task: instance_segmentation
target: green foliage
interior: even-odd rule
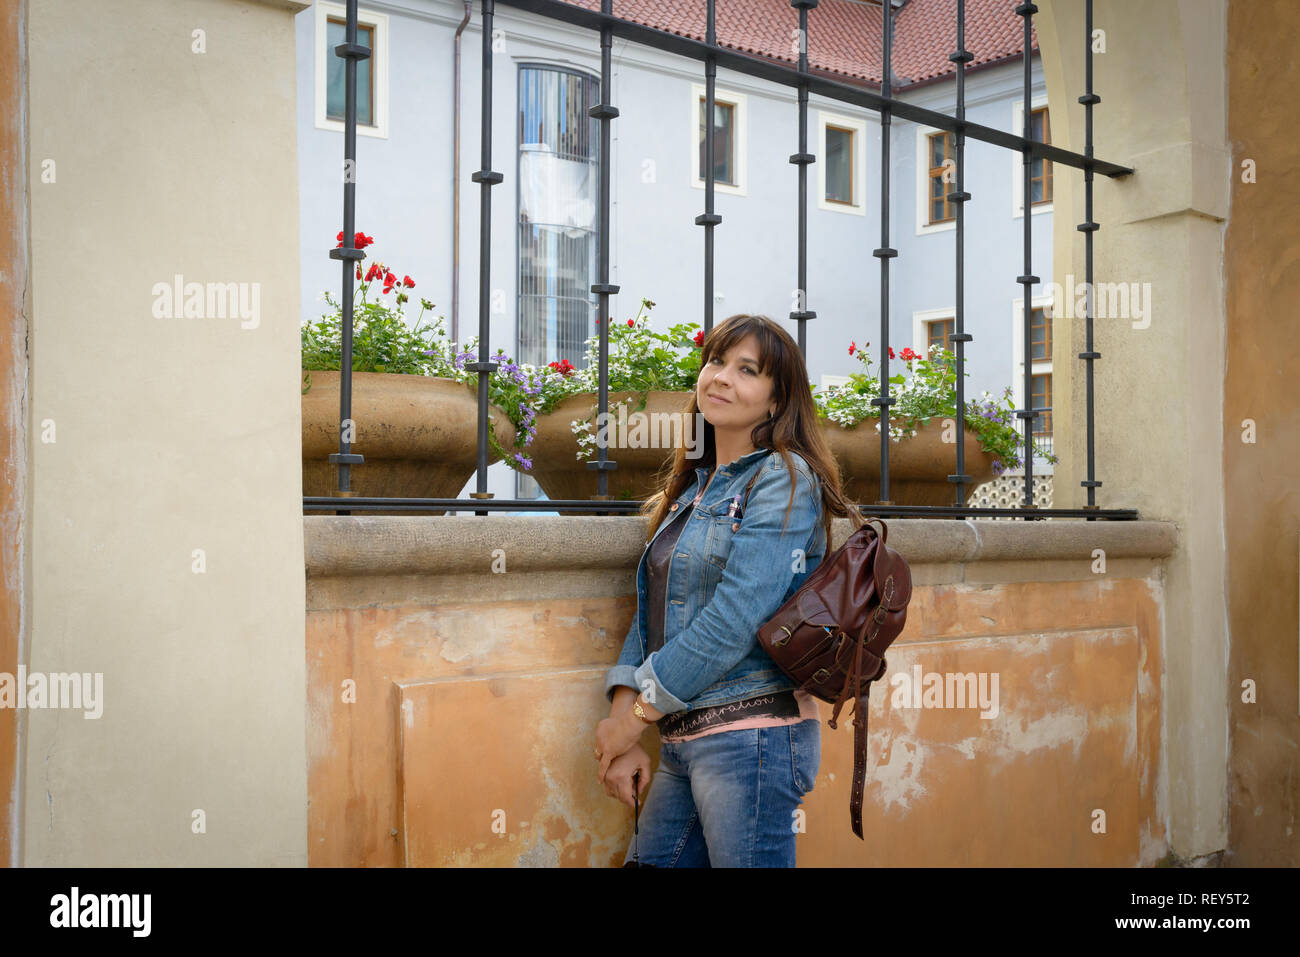
[[[647,313],[656,304],[648,299],[642,299],[637,315],[623,323],[611,323],[608,334],[607,378],[609,392],[634,392],[639,394],[635,408],[629,408],[628,414],[644,409],[649,391],[694,391],[700,370],[702,333],[699,324],[688,322],[670,326],[666,333],[653,331]],[[541,411],[550,411],[558,401],[571,395],[598,393],[599,357],[599,333],[586,339],[586,367],[558,381],[548,380]],[[599,408],[594,404],[587,418],[570,422],[571,429],[577,437],[577,458],[584,461],[596,455],[595,419]],[[621,403],[615,403],[609,410],[615,417]]]
[[[900,373],[889,378],[891,396],[897,399],[890,411],[890,438],[898,441],[906,434],[915,435],[917,422],[928,423],[931,418],[956,418],[956,356],[935,343],[927,357],[905,349],[902,358],[911,377]],[[968,400],[965,405],[965,425],[981,440],[981,448],[995,456],[994,474],[1020,467],[1024,442],[1015,424],[1012,389],[1008,386],[1000,400],[985,390],[980,400]],[[814,400],[822,417],[849,428],[867,418],[880,418],[880,406],[871,404],[870,400],[880,395],[879,375],[871,373],[872,360],[866,350],[850,346],[851,352],[864,366],[866,372],[850,374],[850,383],[819,393],[813,385]],[[1055,455],[1046,453],[1038,443],[1033,443],[1034,450],[1052,463],[1059,461]]]
[[[465,364],[477,358],[477,337],[473,337],[461,352],[448,339],[443,315],[426,324],[425,313],[434,310],[434,304],[424,298],[413,328],[406,323],[402,307],[409,298],[405,290],[415,286],[408,276],[399,281],[382,262],[375,261],[364,274],[358,265],[353,305],[352,371],[432,376],[459,381],[477,397],[479,372],[465,369]],[[541,369],[515,363],[501,350],[489,359],[498,365],[488,375],[488,402],[508,415],[516,431],[514,448],[507,451],[496,434],[493,418],[488,418],[489,445],[514,470],[529,471],[533,463],[523,452],[536,435],[532,422],[546,401],[551,405],[566,393],[567,377],[574,372],[568,363],[554,363]],[[341,305],[326,291],[324,298],[334,311],[302,326],[301,341],[304,394],[311,389],[311,371],[339,371],[342,363],[343,314]],[[358,232],[358,249],[374,241]],[[371,289],[376,281],[383,287],[370,302]]]
[[[399,306],[391,307],[385,302],[365,302],[368,284],[363,283],[357,294],[354,306],[351,368],[355,372],[368,372],[455,377],[445,338],[444,317],[439,316],[427,327],[423,315],[434,307],[427,299],[420,300],[422,308],[414,327],[408,326]],[[302,327],[302,369],[310,371],[337,371],[341,369],[343,320],[341,306],[326,292],[325,299],[336,311]]]

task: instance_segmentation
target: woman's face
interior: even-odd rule
[[[724,429],[746,435],[759,423],[765,421],[775,412],[774,381],[770,374],[759,372],[759,353],[757,336],[752,333],[733,346],[725,355],[716,352],[702,368],[697,383],[697,405],[714,429]]]

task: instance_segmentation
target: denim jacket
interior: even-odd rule
[[[647,603],[647,554],[651,544],[690,503],[709,473],[703,466],[696,469],[697,479],[676,500],[643,552],[637,571],[638,608],[617,662],[606,674],[606,697],[612,701],[616,686],[624,685],[642,691],[650,705],[664,714],[692,710],[795,687],[757,642],[756,633],[818,566],[827,551],[819,481],[800,454],[790,451],[797,482],[787,522],[785,513],[791,490],[789,474],[780,453],[761,448],[720,468],[682,529],[669,566],[663,647],[646,657]],[[728,507],[756,472],[760,472],[740,519],[728,516]]]

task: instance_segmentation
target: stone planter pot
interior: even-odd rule
[[[456,498],[475,471],[477,463],[477,403],[474,391],[452,379],[412,375],[356,372],[352,373],[352,416],[355,426],[352,450],[365,457],[365,463],[351,467],[351,489],[360,497]],[[303,487],[305,496],[332,496],[337,488],[337,467],[328,461],[329,455],[338,451],[340,372],[314,371],[310,373],[311,388],[302,396]],[[497,437],[507,448],[514,439],[514,427],[504,412],[489,405]],[[367,512],[358,514],[445,514],[445,510]],[[488,464],[500,459],[489,445]]]
[[[954,443],[942,441],[945,417],[935,416],[927,423],[916,423],[916,435],[890,441],[889,454],[890,480],[890,501],[898,505],[942,506],[954,504],[956,492],[955,483],[949,482],[947,476],[956,472],[956,449]],[[880,498],[880,434],[876,427],[880,420],[873,416],[848,429],[829,420],[821,420],[822,432],[839,466],[846,496],[856,503],[869,506]],[[965,434],[964,469],[973,478],[966,486],[967,503],[975,487],[992,479],[995,456],[982,450],[979,436],[968,428]],[[898,419],[891,417],[891,424],[897,424]]]
[[[525,453],[533,463],[531,473],[549,499],[589,499],[597,493],[597,473],[576,456],[579,448],[570,424],[574,420],[595,420],[592,410],[599,399],[595,393],[585,393],[564,399],[549,413],[538,416],[534,423],[536,435]],[[667,420],[655,418],[656,427],[646,429],[650,442],[658,442],[658,448],[631,448],[621,442],[623,430],[612,426],[608,458],[617,462],[618,468],[608,473],[608,494],[615,499],[645,500],[659,490],[656,474],[664,467],[675,451],[667,439],[676,438],[675,434],[661,434],[657,424]],[[639,412],[664,414],[681,413],[691,398],[689,392],[653,391],[647,394],[645,408]],[[619,400],[628,401],[627,419],[630,428],[640,392],[610,392],[608,402],[616,423]]]

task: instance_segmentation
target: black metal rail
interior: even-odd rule
[[[807,167],[817,159],[807,148],[808,97],[812,93],[880,113],[882,147],[880,245],[871,254],[880,260],[880,395],[870,400],[881,409],[881,499],[860,507],[881,516],[1067,518],[1133,520],[1137,510],[1096,506],[1094,423],[1094,362],[1102,356],[1093,347],[1093,234],[1100,226],[1092,220],[1094,173],[1114,177],[1130,174],[1132,169],[1094,157],[1091,108],[1101,100],[1092,90],[1092,0],[1087,0],[1085,37],[1086,93],[1077,100],[1085,106],[1085,153],[1074,153],[1032,138],[1031,39],[1035,3],[1020,2],[1013,11],[1023,18],[1024,122],[1020,136],[967,121],[965,110],[965,65],[974,58],[965,48],[965,0],[957,3],[957,49],[947,58],[956,64],[957,105],[953,117],[893,98],[891,70],[893,3],[882,1],[882,80],[878,92],[812,72],[808,59],[809,14],[819,0],[789,0],[798,13],[799,53],[796,66],[719,46],[716,34],[716,0],[706,0],[706,35],[703,41],[612,16],[612,0],[602,0],[599,12],[557,0],[499,0],[506,6],[600,32],[602,100],[587,113],[600,122],[599,278],[589,289],[599,297],[599,413],[608,413],[608,328],[611,315],[610,297],[620,291],[609,277],[611,122],[621,114],[611,101],[611,46],[614,37],[705,63],[705,116],[712,125],[717,67],[798,88],[798,151],[788,159],[798,170],[797,300],[788,317],[797,323],[799,347],[806,353],[806,324],[818,315],[807,307]],[[1014,411],[1024,430],[1024,498],[1020,508],[976,508],[963,504],[972,476],[965,473],[964,442],[956,441],[955,502],[950,506],[901,506],[889,501],[889,406],[895,403],[888,378],[890,262],[899,252],[889,245],[890,129],[893,117],[954,133],[957,187],[944,198],[955,206],[956,272],[955,356],[958,372],[964,368],[965,344],[974,338],[964,326],[964,209],[973,196],[964,189],[965,142],[969,138],[1021,153],[1023,165],[1023,273],[1014,280],[1023,287],[1024,408]],[[1032,287],[1041,280],[1032,273],[1032,164],[1038,159],[1083,171],[1087,220],[1075,228],[1085,233],[1087,297],[1086,350],[1077,356],[1086,362],[1087,505],[1081,508],[1036,508],[1033,503],[1032,423],[1051,408],[1032,406]],[[328,458],[338,465],[339,486],[335,497],[304,497],[304,511],[475,511],[589,511],[595,514],[634,514],[640,503],[610,498],[607,473],[617,468],[603,444],[587,467],[598,471],[598,493],[591,501],[495,500],[487,490],[489,376],[499,365],[488,360],[492,189],[504,176],[492,170],[492,35],[496,0],[482,0],[481,161],[470,178],[481,185],[478,361],[464,365],[479,374],[476,491],[467,500],[358,498],[350,489],[350,468],[364,461],[350,446],[352,326],[353,263],[365,257],[354,245],[356,101],[356,62],[370,55],[357,41],[357,0],[347,0],[347,41],[334,49],[346,62],[345,170],[343,246],[329,252],[343,264],[343,323],[339,453]],[[713,327],[714,230],[723,220],[715,210],[714,139],[705,129],[705,210],[693,220],[704,229],[704,329]],[[963,375],[957,375],[957,435],[965,435]]]

